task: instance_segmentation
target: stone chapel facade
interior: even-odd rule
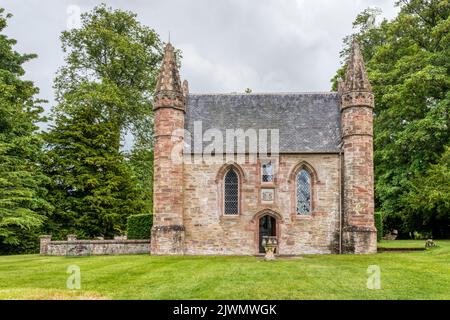
[[[231,94],[189,94],[187,81],[181,83],[172,45],[167,44],[155,95],[154,108],[155,115],[154,176],[154,218],[151,243],[151,254],[158,255],[256,255],[262,253],[261,240],[263,235],[276,236],[278,240],[277,254],[285,255],[347,253],[367,254],[376,252],[376,231],[374,224],[373,127],[374,99],[358,43],[354,41],[345,78],[340,84],[338,92],[317,93]],[[240,149],[239,140],[223,139],[224,149],[207,147],[213,139],[211,133],[224,132],[240,129],[248,134],[242,142],[246,148]],[[251,132],[257,132],[258,149],[252,148]],[[260,146],[261,140],[268,144],[277,146],[276,150]],[[268,138],[265,129],[269,129],[276,133]],[[201,144],[194,143],[200,134]]]

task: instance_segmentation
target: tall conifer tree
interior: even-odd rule
[[[12,251],[14,246],[21,245],[21,241],[32,231],[41,225],[45,219],[45,214],[50,208],[45,199],[46,191],[44,187],[47,181],[41,170],[39,164],[42,159],[42,140],[37,132],[38,128],[36,123],[43,120],[41,114],[43,110],[36,96],[38,90],[32,82],[23,80],[24,71],[23,64],[36,56],[31,54],[19,54],[13,48],[17,41],[9,38],[3,33],[11,14],[5,14],[4,9],[0,8],[0,251]]]

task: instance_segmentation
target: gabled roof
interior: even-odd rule
[[[207,129],[219,129],[223,134],[225,143],[225,129],[255,129],[257,133],[261,129],[279,129],[279,153],[303,153],[338,152],[341,138],[340,95],[334,92],[328,93],[279,93],[257,94],[189,94],[186,103],[185,127],[193,137],[194,131],[194,121],[201,121],[203,134]],[[191,149],[194,154],[194,138],[190,139]],[[203,142],[203,148],[211,143],[212,142]]]

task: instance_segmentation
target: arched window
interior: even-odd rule
[[[307,215],[311,214],[311,175],[306,169],[301,169],[296,178],[296,189],[297,203],[297,207],[296,211],[298,215]]]
[[[224,215],[239,215],[239,178],[237,173],[234,169],[230,169],[224,176]]]

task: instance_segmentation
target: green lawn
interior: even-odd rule
[[[65,257],[44,257],[36,255],[10,256],[0,256],[0,299],[208,299],[450,299],[450,241],[437,241],[439,247],[431,250],[415,252],[389,252],[366,256],[352,255],[331,255],[305,256],[297,258],[281,258],[272,262],[267,262],[255,257],[156,257],[144,255],[129,256]],[[67,275],[66,270],[69,265],[78,265],[81,271],[81,290],[66,290]],[[374,264],[381,268],[381,290],[367,290],[367,267]],[[385,246],[406,246],[400,241],[381,243]],[[412,245],[423,246],[424,241],[408,242],[408,247]]]
[[[383,240],[382,242],[378,244],[378,247],[383,248],[424,248],[425,246],[425,240],[403,240],[387,241]],[[438,243],[443,242],[441,241],[437,241]]]

